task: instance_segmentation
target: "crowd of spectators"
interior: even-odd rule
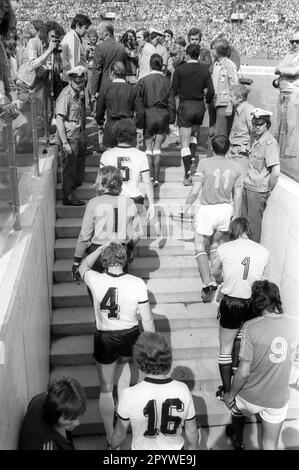
[[[34,3],[28,0],[19,0],[17,8],[18,25],[22,28],[34,17],[39,17],[42,10],[44,18],[53,19],[64,27],[68,25],[72,17],[81,10],[93,20],[94,27],[107,11],[114,10],[116,15],[115,24],[116,35],[121,35],[125,30],[132,29],[136,30],[141,25],[148,29],[152,26],[163,30],[169,28],[174,31],[175,36],[184,36],[187,30],[196,24],[203,32],[203,44],[208,47],[213,38],[221,32],[225,34],[229,41],[237,47],[242,56],[275,58],[282,57],[288,50],[288,42],[291,31],[299,22],[299,10],[297,6],[297,0],[220,0],[216,2],[211,0],[131,0],[124,2],[103,2],[63,0],[64,1],[52,0],[47,2],[44,0]],[[232,22],[231,18],[234,13],[240,14],[242,21]]]

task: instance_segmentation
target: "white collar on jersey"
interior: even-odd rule
[[[112,83],[126,83],[126,80],[124,79],[114,79],[113,78]]]
[[[152,74],[159,74],[164,75],[162,71],[159,71],[153,70],[149,73]]]

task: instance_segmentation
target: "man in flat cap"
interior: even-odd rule
[[[57,137],[61,147],[62,153],[62,179],[63,205],[80,206],[85,205],[84,201],[77,199],[73,193],[75,188],[82,183],[84,175],[84,169],[81,161],[78,157],[79,144],[82,136],[83,114],[83,106],[80,94],[84,89],[87,73],[87,69],[82,66],[77,66],[68,71],[67,75],[69,79],[69,84],[63,89],[58,98],[56,104]]]
[[[269,129],[271,125],[270,117],[273,113],[256,107],[252,113],[253,117],[252,121],[255,135],[249,154],[249,169],[245,178],[242,199],[241,215],[249,220],[253,235],[254,242],[260,242],[263,215],[268,199],[278,180],[280,171],[279,147],[276,140],[270,132]]]

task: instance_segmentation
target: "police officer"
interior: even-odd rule
[[[81,139],[83,119],[83,106],[80,94],[84,89],[87,73],[87,69],[82,66],[77,66],[67,72],[70,81],[68,86],[63,89],[58,98],[56,104],[56,111],[57,133],[58,138],[62,151],[62,178],[63,204],[73,206],[84,206],[85,202],[75,197],[73,193],[74,189],[82,183],[84,175],[84,168],[81,161],[78,157],[79,144]]]
[[[276,140],[270,132],[269,129],[271,125],[270,117],[273,113],[256,107],[253,112],[253,124],[255,135],[249,154],[249,169],[244,181],[244,186],[242,200],[241,215],[249,221],[253,234],[253,240],[260,243],[263,213],[268,199],[278,180],[280,171],[279,147]]]

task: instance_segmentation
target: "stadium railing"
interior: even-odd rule
[[[19,194],[19,183],[24,174],[30,182],[30,178],[40,177],[40,160],[41,156],[46,157],[49,140],[49,122],[51,109],[50,102],[50,96],[48,88],[44,84],[26,94],[26,100],[21,102],[18,116],[14,119],[6,112],[0,113],[0,253],[6,236],[10,230],[21,230]]]

